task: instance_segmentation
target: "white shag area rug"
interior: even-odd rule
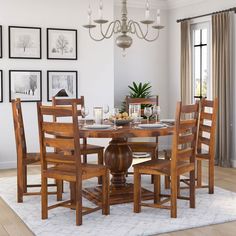
[[[191,228],[226,222],[236,220],[236,193],[224,190],[220,188],[215,188],[215,194],[211,195],[207,194],[207,189],[196,189],[196,209],[189,209],[189,201],[178,200],[178,219],[171,219],[169,210],[142,207],[141,213],[137,214],[133,213],[133,204],[124,204],[111,206],[110,216],[102,216],[101,210],[90,214],[83,217],[83,226],[75,226],[75,211],[65,208],[57,208],[49,211],[49,218],[46,220],[41,220],[41,207],[40,196],[30,196],[24,197],[24,203],[18,204],[16,201],[16,177],[0,178],[0,195],[6,202],[36,235],[43,236],[72,236],[77,235],[82,236],[86,235],[93,236],[135,236],[152,235]],[[142,186],[152,190],[152,186],[150,183],[150,176],[142,177]],[[97,179],[84,181],[84,186],[93,186],[97,184]],[[37,175],[29,175],[30,182],[36,182],[41,178]],[[55,195],[49,195],[49,203],[55,203]],[[91,203],[83,198],[83,205],[91,206]],[[63,196],[64,200],[68,197],[68,188]],[[132,182],[132,177],[128,177],[128,182]]]

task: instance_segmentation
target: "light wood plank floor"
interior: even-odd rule
[[[16,215],[4,201],[0,197],[0,236],[30,236],[34,235],[28,228],[20,218]],[[236,236],[236,221],[233,222],[208,226],[204,227],[175,232],[164,234],[161,236],[197,236],[201,235],[208,236]],[[216,167],[215,180],[216,186],[232,191],[236,192],[236,181],[235,183],[236,175],[236,169],[231,169]],[[0,170],[0,177],[15,176],[16,174],[16,170]],[[38,174],[40,170],[36,167],[29,167],[29,174]],[[206,169],[204,169],[204,173],[206,173]],[[204,175],[205,180],[207,175]]]

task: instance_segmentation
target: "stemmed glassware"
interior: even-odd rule
[[[116,121],[119,114],[119,109],[117,108],[113,108],[112,111],[112,117],[114,124],[114,129],[117,129]]]
[[[152,108],[150,107],[145,107],[144,110],[144,114],[147,118],[147,123],[149,123],[149,118],[152,114]]]
[[[160,113],[161,109],[160,111],[160,106],[154,105],[152,111],[153,109],[153,115],[155,115],[156,123],[160,120]]]
[[[107,104],[103,106],[103,111],[105,115],[104,114],[105,120],[108,120],[108,118],[106,118],[106,114],[110,113],[109,112],[109,105]]]
[[[86,120],[84,120],[84,125],[87,125],[86,118],[87,115],[88,117],[89,113],[89,109],[86,107],[82,107],[81,110],[82,117]]]

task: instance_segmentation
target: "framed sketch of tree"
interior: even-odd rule
[[[62,60],[77,60],[77,30],[73,29],[65,29],[51,28],[47,28],[47,58],[49,59]]]
[[[47,99],[48,101],[52,101],[53,96],[65,98],[77,98],[77,88],[78,82],[77,75],[77,71],[47,71]]]
[[[24,59],[41,59],[41,28],[35,27],[29,27],[13,26],[9,26],[9,58]]]
[[[3,102],[3,73],[1,69],[0,72],[0,102]]]
[[[0,24],[0,58],[2,58],[2,27]]]
[[[29,102],[41,101],[42,99],[42,72],[38,70],[10,70],[9,73],[9,100],[11,101],[14,99],[19,98],[22,100],[20,101]]]

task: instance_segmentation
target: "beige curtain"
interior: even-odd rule
[[[231,59],[230,52],[230,15],[227,11],[226,13],[222,13],[216,14],[212,16],[212,73],[213,97],[218,97],[219,103],[219,108],[217,129],[216,146],[216,163],[221,166],[228,167],[230,166],[230,57]]]
[[[181,23],[181,70],[181,78],[180,76],[181,82],[181,99],[183,103],[184,104],[191,104],[192,102],[192,90],[191,61],[191,40],[190,29],[190,25],[189,21],[184,21],[182,22]]]

